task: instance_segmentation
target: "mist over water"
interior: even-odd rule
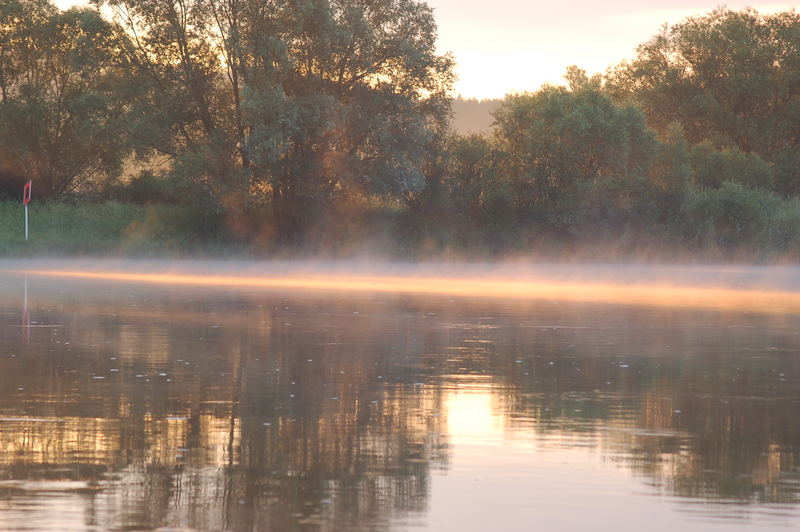
[[[150,261],[116,262],[103,261],[84,263],[73,261],[59,262],[36,261],[26,264],[9,263],[5,269],[11,273],[72,279],[88,279],[226,288],[303,290],[317,292],[321,291],[419,294],[528,300],[550,300],[676,307],[692,307],[779,313],[800,311],[800,270],[793,267],[702,266],[663,266],[623,264],[586,264],[464,263],[289,262],[168,262]]]
[[[784,304],[800,290],[800,270],[788,267],[672,267],[597,265],[294,263],[19,261],[1,265],[0,291],[0,528],[46,530],[156,529],[162,527],[197,530],[508,530],[553,529],[631,530],[784,529],[800,524],[800,426],[795,419],[800,403],[800,311]],[[520,297],[440,293],[422,288],[477,278],[489,287],[512,281],[556,286],[673,287],[715,297],[734,292],[737,305],[648,305],[641,301],[560,299],[553,291]],[[427,285],[413,291],[340,286],[344,278]],[[324,279],[340,287],[262,286],[252,279]],[[53,271],[140,275],[121,279],[62,277]],[[237,284],[205,285],[198,279],[209,276],[252,280]],[[784,308],[768,308],[764,294],[783,294]],[[166,274],[190,279],[183,283],[140,276]]]

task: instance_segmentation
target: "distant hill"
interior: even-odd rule
[[[466,99],[460,96],[453,101],[453,126],[456,132],[463,134],[476,133],[487,133],[491,129],[491,125],[494,119],[491,114],[500,105],[501,99],[492,99],[480,100],[473,98]]]

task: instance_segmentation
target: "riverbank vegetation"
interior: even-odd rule
[[[0,253],[132,254],[136,253],[273,255],[314,254],[345,256],[364,253],[405,257],[677,258],[764,260],[797,258],[800,248],[800,18],[794,11],[770,15],[721,8],[663,29],[637,49],[636,56],[592,77],[576,67],[566,69],[566,84],[507,96],[496,107],[489,133],[460,134],[452,128],[453,57],[436,53],[436,26],[431,8],[413,0],[306,0],[298,2],[242,0],[97,0],[93,7],[60,11],[46,0],[11,0],[0,5],[0,194],[7,202],[0,204]],[[31,242],[22,241],[19,195],[26,180],[34,182]]]

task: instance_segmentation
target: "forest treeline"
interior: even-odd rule
[[[147,204],[149,230],[157,235],[159,204],[180,210],[185,232],[236,243],[255,251],[297,249],[333,254],[368,249],[383,253],[477,255],[603,253],[648,256],[681,252],[712,257],[797,256],[800,241],[800,17],[793,11],[767,15],[721,8],[661,29],[632,57],[591,78],[577,66],[566,69],[566,84],[506,96],[496,107],[490,132],[460,135],[452,128],[454,59],[436,52],[436,25],[431,7],[414,0],[95,0],[92,7],[60,11],[48,0],[7,0],[0,5],[0,195],[18,200],[25,180],[33,179],[35,200]]]
[[[464,98],[459,94],[452,102],[452,119],[451,123],[453,132],[463,135],[474,134],[484,134],[490,132],[494,121],[493,114],[499,106],[502,100],[498,98],[490,99]]]

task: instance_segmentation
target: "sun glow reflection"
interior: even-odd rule
[[[800,312],[800,293],[792,291],[724,288],[650,283],[602,283],[548,280],[544,279],[504,279],[489,277],[445,277],[370,275],[355,276],[338,274],[251,276],[156,273],[107,272],[41,269],[15,272],[29,275],[81,279],[214,287],[305,290],[351,292],[372,292],[406,294],[421,294],[525,300],[546,300],[668,307],[679,307],[775,313]]]
[[[497,444],[502,437],[502,419],[492,413],[492,402],[491,387],[487,386],[482,390],[472,390],[465,392],[451,392],[448,396],[446,405],[448,428],[448,433],[453,442],[461,444],[466,443]]]

